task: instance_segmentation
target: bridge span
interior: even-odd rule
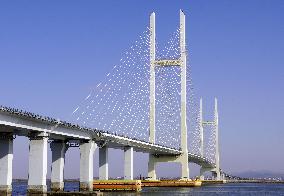
[[[126,136],[116,135],[100,130],[84,127],[47,117],[44,117],[36,114],[2,106],[0,109],[0,152],[2,156],[0,158],[0,189],[11,189],[12,175],[13,145],[13,139],[17,136],[24,136],[29,137],[30,141],[29,166],[29,173],[28,188],[32,190],[39,189],[46,190],[47,156],[47,142],[51,140],[52,160],[52,169],[51,180],[53,189],[63,189],[64,183],[63,175],[65,154],[70,145],[77,145],[80,149],[80,186],[81,190],[87,190],[92,189],[93,173],[93,156],[95,149],[99,149],[99,160],[100,165],[99,174],[100,179],[108,180],[108,148],[112,148],[124,150],[125,155],[124,172],[125,179],[133,179],[133,151],[153,154],[158,157],[174,157],[178,156],[183,152],[179,149],[176,149],[131,138]],[[215,168],[215,164],[197,154],[188,153],[188,158],[189,162],[195,163],[205,168]]]

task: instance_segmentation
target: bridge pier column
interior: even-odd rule
[[[90,140],[88,141],[81,141],[80,144],[80,187],[80,191],[92,191],[93,189],[93,157],[95,150],[97,146],[94,141]]]
[[[219,170],[216,174],[217,180],[221,180],[221,174]]]
[[[207,172],[211,172],[212,174],[213,179],[216,180],[222,180],[221,178],[221,174],[220,170],[219,170],[216,168],[205,168],[201,167],[200,172],[200,179],[203,180],[204,180],[204,173]]]
[[[156,172],[155,168],[157,163],[166,162],[173,162],[180,163],[182,167],[182,171],[181,172],[182,174],[181,179],[189,179],[188,173],[189,175],[188,164],[188,154],[184,154],[172,156],[162,155],[149,154],[148,169],[148,176],[149,180],[155,180],[157,179]]]
[[[156,167],[156,158],[153,154],[149,154],[148,169],[148,176],[150,179],[151,180],[155,180],[157,179],[155,167]]]
[[[189,165],[188,160],[188,152],[184,153],[183,153],[180,158],[181,159],[182,171],[182,179],[189,179],[189,168],[188,163]]]
[[[133,147],[125,147],[124,150],[124,179],[127,180],[133,180]]]
[[[221,173],[220,178],[220,180],[225,180],[225,174],[223,173]]]
[[[1,133],[0,136],[0,195],[11,195],[12,191],[12,170],[13,150],[13,134],[11,133]]]
[[[214,179],[215,177],[214,178],[215,169],[214,168],[202,167],[200,169],[200,180],[204,180],[204,173],[207,172],[212,172]]]
[[[104,146],[100,148],[99,149],[99,179],[102,180],[108,180],[108,147]]]
[[[46,194],[47,190],[46,182],[47,166],[47,148],[48,134],[46,133],[35,133],[30,136],[29,153],[29,168],[28,189],[28,193],[35,194]]]
[[[64,189],[64,168],[65,158],[65,154],[68,148],[68,147],[65,141],[61,140],[54,140],[50,145],[50,146],[52,153],[52,158],[51,177],[51,191],[63,191]]]
[[[211,170],[206,169],[202,167],[200,169],[200,180],[204,180],[204,173]]]
[[[213,174],[214,180],[221,180],[221,176],[220,171],[214,171]]]

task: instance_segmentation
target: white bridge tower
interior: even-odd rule
[[[156,179],[155,165],[159,162],[177,162],[181,163],[182,167],[182,178],[187,179],[189,178],[188,157],[187,137],[186,104],[186,64],[187,66],[186,60],[185,33],[185,16],[184,12],[180,9],[180,57],[177,59],[168,59],[156,60],[156,47],[155,38],[156,40],[155,31],[155,13],[152,13],[150,17],[150,129],[149,140],[151,143],[155,143],[155,66],[180,66],[181,70],[181,147],[182,153],[179,157],[173,156],[166,156],[151,154],[149,154],[148,172],[148,176],[151,179]]]
[[[201,167],[200,172],[200,176],[201,180],[204,180],[204,173],[210,171],[214,174],[216,180],[223,180],[221,179],[220,164],[220,160],[219,155],[220,157],[219,148],[219,139],[218,120],[218,113],[217,102],[217,98],[215,98],[214,109],[214,120],[212,121],[205,121],[203,120],[202,107],[202,97],[200,100],[199,125],[200,131],[200,153],[203,158],[204,156],[204,146],[203,144],[204,140],[204,136],[203,131],[205,126],[212,126],[214,127],[215,137],[215,167],[213,168]]]

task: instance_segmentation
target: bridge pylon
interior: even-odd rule
[[[215,137],[215,167],[210,168],[201,166],[200,173],[200,179],[203,180],[204,180],[204,173],[210,171],[212,172],[215,179],[218,180],[222,180],[221,175],[220,166],[220,162],[219,143],[219,134],[218,125],[219,125],[218,113],[217,98],[215,98],[214,103],[214,120],[212,121],[203,121],[202,108],[202,97],[200,100],[199,123],[200,129],[200,153],[203,158],[204,156],[204,144],[203,146],[204,137],[203,130],[205,126],[212,126],[214,127]]]
[[[182,179],[189,179],[188,155],[187,134],[186,106],[186,60],[185,33],[185,16],[184,12],[180,9],[180,57],[177,59],[168,59],[156,60],[156,48],[155,38],[156,40],[155,31],[155,13],[152,13],[150,17],[150,127],[149,140],[151,143],[155,143],[155,67],[160,66],[180,66],[181,70],[181,132],[181,147],[182,153],[178,156],[168,156],[153,154],[149,154],[148,171],[148,177],[151,179],[156,179],[155,165],[159,162],[177,162],[181,163],[182,167]]]

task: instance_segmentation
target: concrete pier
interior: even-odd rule
[[[156,180],[156,171],[155,169],[156,165],[155,156],[151,154],[149,154],[148,169],[148,176],[150,180]]]
[[[200,170],[200,178],[199,176],[200,180],[204,180],[204,173],[208,171],[210,171],[210,168],[209,170],[206,168],[201,167]]]
[[[223,172],[221,175],[221,180],[226,180],[225,174]]]
[[[45,194],[47,191],[46,181],[47,169],[47,148],[48,134],[47,134],[43,132],[41,133],[35,133],[30,135],[29,154],[29,170],[28,189],[28,193],[37,194]]]
[[[68,148],[68,147],[65,141],[61,140],[54,140],[50,145],[50,146],[52,153],[52,158],[51,177],[51,191],[63,191],[64,189],[64,170],[65,158],[65,154]]]
[[[108,147],[104,146],[104,147],[99,148],[99,179],[102,180],[108,180]]]
[[[93,157],[95,150],[97,147],[97,146],[94,141],[90,140],[88,141],[81,141],[80,144],[80,191],[92,191],[93,189]]]
[[[215,181],[216,180],[214,176],[216,169],[214,168],[201,167],[200,170],[200,180],[204,180],[204,174],[207,172],[211,172],[213,177],[214,177]]]
[[[215,171],[211,173],[213,174],[212,175],[214,179],[215,180],[219,180],[217,181],[221,180],[221,176],[220,171],[218,172],[219,171]]]
[[[0,195],[11,195],[12,191],[12,169],[13,151],[13,134],[11,133],[0,133]]]
[[[124,179],[127,180],[133,180],[133,147],[125,147],[124,150]]]
[[[210,172],[212,173],[212,177],[213,177],[215,181],[219,181],[223,179],[221,179],[221,174],[220,170],[218,170],[215,168],[211,168],[201,167],[200,170],[200,180],[204,180],[204,173],[206,172]]]

